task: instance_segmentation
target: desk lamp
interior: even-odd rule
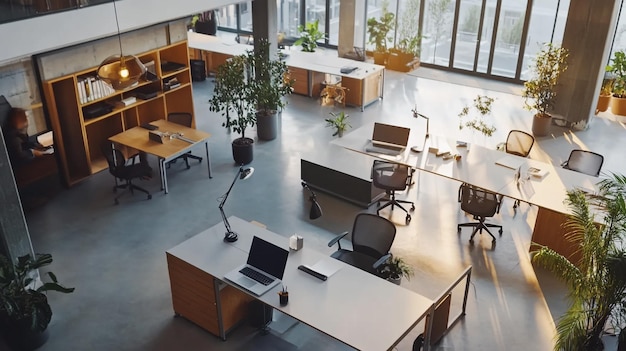
[[[322,211],[321,207],[317,201],[316,199],[316,195],[312,190],[307,184],[303,182],[302,185],[305,188],[309,191],[311,195],[309,198],[310,202],[311,200],[311,205],[309,217],[312,221],[322,216]]]
[[[237,241],[238,237],[236,233],[232,230],[223,209],[225,203],[235,183],[239,179],[244,180],[250,178],[254,171],[252,167],[244,169],[242,164],[239,169],[228,190],[220,199],[221,199],[219,207],[224,225],[226,230],[225,234],[224,241],[229,242],[233,242]]]
[[[426,116],[417,112],[417,107],[415,107],[412,111],[414,119],[415,118],[422,118],[426,120],[426,132],[424,142],[425,145],[427,139],[429,138],[429,118]],[[416,152],[420,152],[423,151],[423,146],[416,145],[416,146],[411,147],[411,151],[412,150]]]

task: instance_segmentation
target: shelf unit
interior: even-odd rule
[[[44,82],[44,91],[47,109],[56,140],[55,149],[59,156],[63,177],[67,186],[71,186],[93,174],[108,168],[100,147],[109,137],[139,125],[161,119],[166,119],[168,114],[174,112],[186,112],[195,116],[194,111],[187,41],[182,41],[177,43],[137,55],[143,63],[154,62],[155,79],[151,81],[142,81],[135,85],[122,91],[117,91],[107,96],[83,103],[81,101],[78,83],[89,77],[96,77],[97,67],[67,75]],[[112,111],[94,118],[85,118],[84,109],[92,105],[106,103],[115,106]],[[137,102],[126,106],[115,105],[123,99],[136,95],[142,88],[157,92],[157,96],[144,100],[137,97]],[[162,71],[161,65],[166,62],[181,64],[181,68],[173,71]],[[180,85],[167,91],[165,81],[173,78],[179,79]]]

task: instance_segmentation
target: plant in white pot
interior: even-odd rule
[[[272,140],[276,138],[278,127],[278,113],[285,107],[286,103],[283,97],[293,92],[293,80],[289,78],[287,66],[280,56],[276,59],[270,58],[270,43],[265,39],[261,39],[258,45],[258,48],[251,58],[251,68],[255,75],[254,86],[254,96],[256,97],[257,111],[256,119],[257,127],[257,134],[260,140]]]
[[[237,165],[247,164],[253,161],[253,139],[246,137],[246,129],[255,125],[256,119],[256,98],[254,94],[254,84],[249,82],[248,58],[250,54],[233,57],[218,67],[213,95],[209,101],[209,109],[214,112],[218,112],[227,119],[221,124],[230,131],[231,129],[241,135],[232,141],[232,147],[233,159]]]
[[[552,117],[550,113],[554,107],[557,94],[556,90],[561,74],[565,72],[567,68],[567,64],[568,50],[549,43],[546,43],[538,54],[530,68],[532,72],[532,78],[525,82],[522,96],[525,100],[525,108],[531,111],[535,111],[533,119],[532,131],[535,136],[544,136],[549,133]]]
[[[409,265],[406,262],[403,258],[396,256],[392,255],[382,266],[380,271],[382,277],[395,284],[400,285],[402,277],[405,277],[409,281],[414,274],[414,269]]]

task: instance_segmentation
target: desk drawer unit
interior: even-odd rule
[[[362,80],[345,77],[342,78],[342,86],[348,89],[346,93],[346,104],[352,106],[365,106],[379,99],[381,93],[382,71],[372,74]]]
[[[296,94],[308,96],[309,95],[308,86],[308,71],[303,69],[289,67],[289,75],[292,80],[294,80],[293,89]]]

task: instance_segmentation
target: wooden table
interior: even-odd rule
[[[311,97],[319,96],[322,82],[327,74],[341,77],[341,86],[347,88],[346,99],[346,104],[360,107],[363,112],[364,107],[378,100],[383,98],[384,88],[384,77],[385,67],[380,65],[352,60],[324,54],[320,52],[309,53],[293,50],[282,52],[288,56],[284,60],[289,69],[290,77],[295,80],[294,92]],[[188,32],[188,44],[190,49],[201,50],[205,55],[199,55],[207,60],[207,71],[216,71],[218,66],[224,63],[228,58],[246,53],[246,51],[253,50],[253,46],[233,42],[228,44],[218,37],[192,32]],[[350,73],[341,73],[341,67],[357,67]]]
[[[212,178],[208,141],[210,134],[196,129],[187,127],[164,120],[158,120],[149,123],[158,127],[158,131],[172,134],[177,133],[181,133],[184,138],[195,141],[191,143],[176,138],[166,139],[164,143],[160,143],[149,139],[149,130],[137,126],[109,138],[110,141],[114,143],[156,156],[159,160],[159,170],[161,181],[162,190],[168,193],[167,173],[165,168],[165,164],[179,156],[188,152],[195,146],[204,142],[206,153],[207,163],[209,178]]]

